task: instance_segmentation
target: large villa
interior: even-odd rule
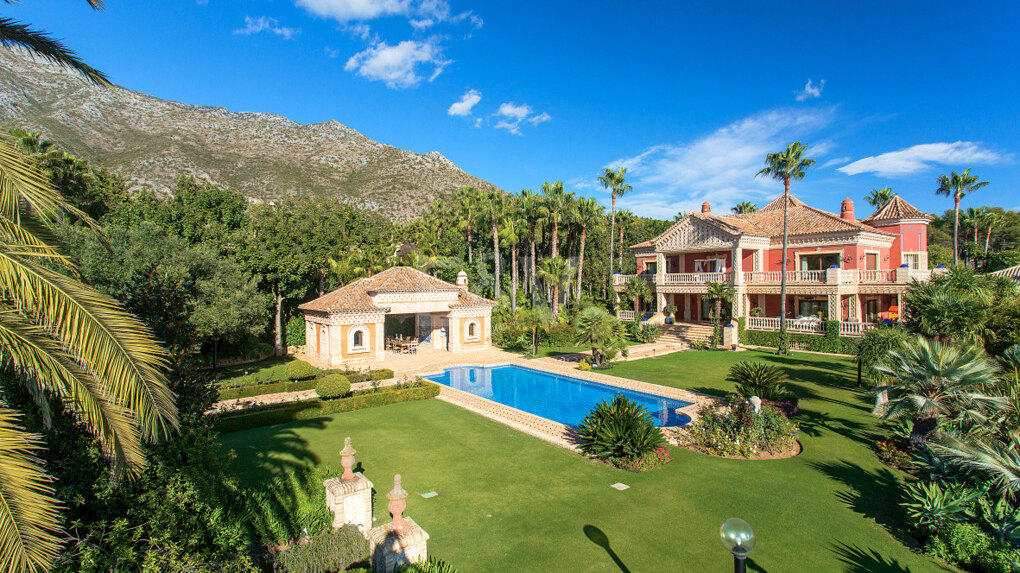
[[[851,199],[843,200],[839,215],[807,205],[791,196],[789,200],[789,245],[786,265],[782,263],[783,203],[782,195],[756,212],[723,215],[712,213],[710,203],[704,203],[700,213],[690,213],[653,240],[631,246],[640,274],[614,276],[614,290],[622,292],[634,275],[646,279],[654,295],[654,300],[639,301],[639,310],[651,323],[663,323],[668,305],[676,306],[676,320],[687,322],[709,321],[710,303],[706,296],[709,282],[727,282],[734,287],[733,317],[746,317],[747,329],[779,330],[781,272],[786,271],[787,291],[787,318],[790,331],[822,334],[825,330],[819,316],[841,321],[841,334],[855,336],[873,324],[887,320],[896,321],[904,308],[902,298],[913,280],[929,280],[933,271],[928,269],[927,246],[927,226],[931,218],[898,196],[864,219],[857,219]],[[630,311],[621,311],[621,318],[634,319]]]

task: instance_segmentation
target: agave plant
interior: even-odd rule
[[[651,414],[642,406],[619,393],[613,399],[600,402],[582,421],[578,428],[581,450],[587,454],[602,458],[611,457],[636,458],[648,453],[665,444],[665,440],[660,430],[653,425]]]
[[[902,503],[911,522],[930,531],[934,531],[948,523],[966,520],[974,516],[973,506],[981,496],[981,491],[957,484],[942,485],[936,482],[922,482],[907,484],[907,494],[909,501]]]
[[[993,538],[1011,543],[1020,546],[1020,512],[1002,497],[994,502],[985,498],[978,500],[978,512],[985,529]]]
[[[983,441],[967,443],[954,438],[946,438],[941,442],[930,445],[934,451],[954,461],[989,480],[990,484],[1005,498],[1015,502],[1020,494],[1020,437],[1013,435],[1008,442],[996,441]]]
[[[761,362],[742,361],[732,366],[727,375],[726,380],[735,383],[737,393],[746,397],[756,396],[762,399],[776,402],[783,401],[789,401],[796,402],[796,396],[786,388],[787,375],[784,369]]]

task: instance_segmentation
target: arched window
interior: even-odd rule
[[[363,332],[359,330],[354,332],[353,339],[353,343],[355,347],[363,346]]]
[[[357,353],[370,352],[370,332],[364,324],[351,327],[347,339],[347,353]]]
[[[478,319],[472,319],[467,322],[466,329],[465,340],[469,342],[479,340],[481,336],[481,326]]]
[[[468,327],[468,336],[473,337],[477,336],[476,331],[477,326],[476,323],[470,323]]]

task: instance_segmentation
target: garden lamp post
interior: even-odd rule
[[[737,518],[730,518],[720,527],[720,535],[723,545],[734,555],[734,573],[746,573],[746,558],[755,546],[756,538],[751,526],[744,520]]]

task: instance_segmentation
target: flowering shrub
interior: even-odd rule
[[[730,407],[722,407],[714,405],[703,406],[699,413],[700,418],[680,433],[681,444],[706,453],[717,455],[750,457],[763,452],[775,454],[787,452],[794,448],[797,440],[798,428],[796,424],[791,422],[776,406],[764,403],[757,414],[746,401],[741,401]]]
[[[790,401],[780,401],[776,402],[767,400],[763,400],[763,404],[768,404],[773,406],[781,412],[782,412],[785,417],[790,418],[798,412],[800,411],[797,405]]]
[[[907,452],[900,448],[898,444],[892,440],[878,440],[875,445],[877,457],[885,464],[894,468],[904,470],[910,470],[913,466],[913,462],[911,456]]]
[[[617,468],[634,472],[643,472],[660,466],[670,462],[672,458],[668,450],[664,447],[660,447],[655,450],[642,456],[632,457],[610,457],[603,460]]]

